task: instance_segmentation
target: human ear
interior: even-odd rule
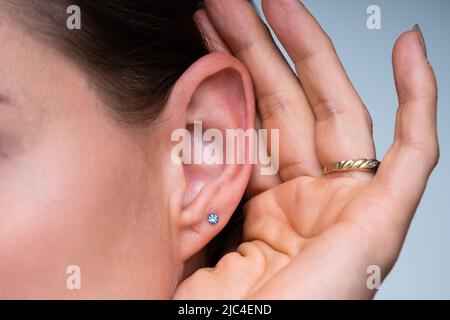
[[[171,147],[165,155],[165,160],[171,164],[165,179],[171,191],[170,204],[170,215],[175,231],[180,257],[184,262],[204,247],[227,223],[240,201],[248,183],[252,168],[251,159],[255,141],[252,135],[246,133],[254,131],[255,109],[253,87],[249,73],[237,59],[225,53],[212,53],[202,58],[192,65],[178,80],[171,93],[161,120],[164,124],[167,137],[171,139]],[[215,224],[207,218],[213,213],[217,215],[219,221]]]

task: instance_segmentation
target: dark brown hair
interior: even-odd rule
[[[174,84],[192,63],[208,53],[208,46],[194,18],[194,13],[197,7],[197,0],[29,0],[27,7],[35,17],[32,22],[27,23],[68,56],[75,60],[91,78],[93,83],[103,95],[106,103],[123,122],[142,123],[154,119],[161,111]],[[81,30],[69,30],[65,24],[69,16],[66,9],[72,5],[78,6],[81,11]]]
[[[93,84],[100,92],[111,112],[121,121],[132,125],[148,123],[160,114],[172,87],[182,74],[197,60],[209,52],[208,42],[194,18],[194,14],[198,6],[197,0],[28,0],[26,13],[15,0],[11,0],[4,3],[9,3],[23,22],[76,62],[90,77]],[[243,219],[241,203],[226,227],[207,247],[208,264],[213,266],[224,253],[235,248],[241,240]],[[67,8],[72,5],[77,5],[81,11],[81,30],[69,30],[66,25],[68,17]],[[30,8],[34,17],[29,20]]]

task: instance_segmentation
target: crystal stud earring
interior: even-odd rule
[[[214,225],[218,223],[219,219],[218,215],[215,213],[210,213],[208,216],[208,222],[212,225]]]

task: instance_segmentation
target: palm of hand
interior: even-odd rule
[[[380,198],[375,186],[369,182],[352,177],[326,177],[317,179],[308,177],[302,177],[285,183],[250,200],[246,208],[246,223],[244,237],[246,241],[255,242],[255,251],[257,247],[264,255],[264,270],[268,274],[260,275],[261,281],[256,283],[250,293],[256,297],[267,297],[265,290],[272,291],[279,287],[287,287],[293,283],[283,277],[285,270],[289,275],[292,267],[296,269],[295,286],[306,294],[299,297],[314,297],[314,287],[319,288],[325,286],[329,289],[325,292],[317,292],[317,297],[369,297],[375,293],[366,287],[367,271],[369,266],[375,265],[385,272],[390,268],[401,245],[403,234],[398,232],[396,226],[403,222],[390,219],[396,210],[390,203]],[[244,257],[249,255],[248,249],[241,252]]]

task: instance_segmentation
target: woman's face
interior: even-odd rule
[[[83,73],[63,55],[44,43],[28,36],[22,29],[2,18],[0,26],[0,288],[0,298],[64,297],[69,298],[86,297],[164,297],[169,295],[178,273],[169,227],[169,219],[165,205],[161,173],[158,169],[157,143],[158,131],[144,135],[124,129],[112,118]],[[80,268],[81,290],[68,290],[67,281],[75,273],[68,267],[74,265]],[[148,152],[153,144],[155,152]]]

